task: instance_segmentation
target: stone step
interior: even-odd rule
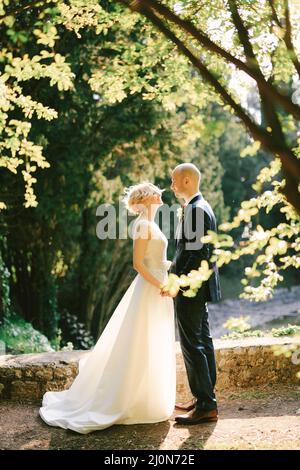
[[[216,391],[236,390],[238,388],[247,388],[267,384],[300,383],[296,375],[300,368],[300,336],[273,338],[275,337],[247,338],[236,340],[214,340],[217,366],[217,382]],[[40,400],[45,392],[51,390],[64,390],[70,386],[78,372],[78,361],[89,351],[69,351],[65,352],[41,353],[18,355],[0,355],[0,397],[14,401],[28,401],[34,402]],[[191,397],[179,343],[176,343],[177,379],[177,401],[185,401]],[[273,349],[283,347],[293,347],[294,352],[292,357],[276,356]]]

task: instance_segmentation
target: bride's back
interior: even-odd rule
[[[133,242],[139,237],[148,239],[146,251],[143,261],[148,268],[159,269],[166,271],[170,265],[170,263],[167,259],[167,249],[168,243],[167,239],[159,227],[154,221],[150,221],[146,219],[136,219],[133,229]]]

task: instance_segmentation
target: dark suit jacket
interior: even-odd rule
[[[170,272],[174,273],[179,276],[182,274],[187,274],[193,269],[197,270],[200,266],[202,260],[208,260],[210,269],[213,269],[213,273],[209,279],[203,285],[201,289],[203,293],[204,301],[211,301],[216,302],[221,299],[221,293],[219,276],[217,264],[209,262],[212,252],[212,244],[204,244],[200,242],[201,237],[207,234],[207,230],[217,231],[216,219],[213,210],[209,204],[200,193],[191,200],[184,210],[184,217],[179,225],[177,234],[175,255],[170,268]],[[192,242],[198,242],[194,247],[188,244]]]

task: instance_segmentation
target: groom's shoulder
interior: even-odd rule
[[[202,197],[202,198],[197,200],[192,203],[192,209],[199,209],[203,211],[209,215],[210,216],[213,212],[213,211],[210,205],[207,200]]]
[[[201,213],[204,219],[205,224],[211,225],[216,223],[216,220],[214,212],[211,206],[207,200],[202,197],[202,198],[197,200],[193,202],[192,207],[192,213],[196,213],[197,211]]]
[[[187,206],[188,208],[185,218],[186,220],[191,222],[193,230],[203,226],[210,226],[212,217],[209,209],[207,205],[203,199],[197,200]]]

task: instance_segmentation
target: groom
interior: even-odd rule
[[[208,281],[204,282],[195,297],[185,297],[180,290],[174,297],[174,303],[181,347],[191,391],[194,397],[189,403],[176,403],[176,408],[190,413],[176,416],[175,421],[182,424],[196,424],[209,421],[216,421],[218,417],[217,403],[214,391],[216,380],[216,369],[214,349],[209,327],[207,301],[218,301],[221,297],[218,269],[214,263],[209,263],[213,273]],[[201,175],[197,167],[190,163],[184,163],[175,167],[172,173],[172,183],[171,188],[177,198],[184,199],[185,203],[181,222],[178,227],[176,238],[176,253],[169,271],[177,275],[188,274],[191,270],[199,268],[202,260],[209,260],[211,256],[211,245],[200,243],[201,237],[207,234],[207,230],[216,231],[216,220],[213,212],[209,204],[203,197],[199,190]],[[167,292],[161,295],[172,295]]]

